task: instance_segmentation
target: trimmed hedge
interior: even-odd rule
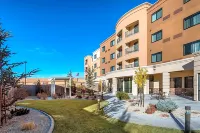
[[[117,92],[116,97],[120,99],[118,100],[126,100],[130,99],[129,95],[127,93],[123,92]]]
[[[169,113],[177,109],[178,108],[178,104],[177,106],[176,103],[171,100],[165,101],[166,100],[162,100],[160,101],[156,104],[157,111],[158,110],[164,112],[169,112]]]

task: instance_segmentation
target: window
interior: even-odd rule
[[[152,54],[151,61],[153,63],[162,61],[162,52],[157,52],[159,53]]]
[[[106,51],[105,50],[105,46],[102,47],[102,52]]]
[[[152,22],[153,22],[161,18],[162,16],[162,8],[160,9],[154,13],[152,15]]]
[[[149,75],[149,80],[150,82],[154,82],[154,75]]]
[[[134,49],[134,51],[139,51],[139,49],[138,42],[134,43],[133,47]]]
[[[184,4],[190,1],[191,0],[183,0],[183,2]]]
[[[111,60],[115,58],[115,53],[112,53],[110,56],[110,58]]]
[[[112,40],[110,43],[110,47],[114,46],[115,44],[115,40]]]
[[[98,67],[97,66],[96,62],[94,65],[94,68]]]
[[[102,63],[105,63],[105,58],[106,57],[102,58]]]
[[[105,69],[102,69],[102,74],[105,74]]]
[[[110,68],[110,72],[115,71],[115,66],[111,66]]]
[[[134,33],[138,33],[139,32],[139,28],[138,24],[134,26]]]
[[[152,35],[152,43],[158,41],[162,39],[162,30],[161,30],[157,32],[153,34]]]
[[[94,59],[98,58],[97,57],[96,53],[94,56]]]
[[[192,54],[198,51],[200,51],[200,40],[199,40],[197,41],[196,41],[183,45],[183,55],[187,55]]]
[[[186,77],[184,78],[185,84],[185,88],[193,88],[193,76],[188,76],[190,77]]]
[[[135,59],[134,62],[134,67],[138,67],[139,65],[139,59]]]
[[[200,12],[198,12],[184,19],[184,30],[194,26],[200,24]]]
[[[96,71],[94,74],[94,78],[96,79],[97,75]]]
[[[176,78],[171,78],[170,81],[170,87],[173,88],[182,88],[182,77],[174,77]]]

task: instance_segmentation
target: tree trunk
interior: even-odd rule
[[[2,113],[1,115],[2,111],[1,113],[2,107],[2,106],[1,102],[2,104],[1,97],[0,95],[0,126],[2,126],[1,120],[2,118]]]
[[[142,105],[142,93],[140,88],[140,108]]]
[[[143,91],[143,108],[144,106],[144,89]]]

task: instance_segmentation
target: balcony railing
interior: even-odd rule
[[[132,53],[133,52],[137,52],[139,50],[137,45],[137,48],[136,46],[134,47],[133,45],[132,47],[125,49],[126,54]]]
[[[117,42],[118,44],[122,39],[122,37],[118,37]]]
[[[122,68],[122,66],[118,66],[117,70],[121,70]]]
[[[128,68],[132,68],[137,67],[140,65],[137,63],[131,63],[133,64],[129,64],[124,67]]]
[[[117,58],[120,58],[122,56],[122,52],[120,52],[117,54]]]
[[[126,32],[125,35],[127,37],[128,37],[139,32],[139,27],[135,27],[135,28],[131,30]]]

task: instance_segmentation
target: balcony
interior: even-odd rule
[[[131,30],[126,32],[125,35],[127,37],[128,37],[135,34],[139,32],[139,27],[136,27]]]
[[[118,37],[117,39],[117,43],[121,42],[122,38],[123,37]]]
[[[126,54],[127,54],[139,51],[138,46],[133,46],[129,48],[126,48],[125,50]]]
[[[133,64],[129,64],[124,67],[129,68],[139,67],[139,64],[137,63],[131,63]]]
[[[122,66],[118,66],[117,70],[121,70],[122,68]]]
[[[121,51],[117,54],[117,58],[123,57],[122,56],[122,51]]]

